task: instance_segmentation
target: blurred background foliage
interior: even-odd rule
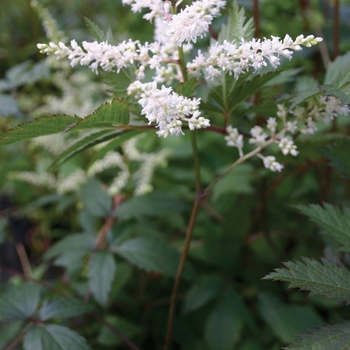
[[[258,159],[240,166],[215,187],[212,197],[205,202],[199,215],[188,260],[196,272],[196,278],[185,279],[181,285],[179,307],[174,329],[174,349],[243,350],[279,349],[307,329],[326,323],[333,323],[350,318],[349,309],[340,304],[287,289],[285,284],[260,280],[284,261],[308,257],[341,258],[334,243],[319,233],[317,228],[296,210],[292,205],[328,202],[337,205],[349,205],[350,183],[328,167],[327,162],[318,150],[327,146],[333,139],[349,134],[349,120],[339,118],[332,126],[319,128],[321,132],[311,137],[300,138],[298,142],[299,157],[284,159],[285,169],[279,175],[262,168]],[[73,192],[59,193],[41,182],[39,187],[10,176],[17,171],[31,171],[44,176],[56,153],[55,144],[60,150],[69,140],[55,136],[51,141],[51,149],[45,144],[30,142],[11,145],[0,150],[0,249],[1,289],[6,290],[8,280],[19,286],[21,278],[17,274],[25,274],[42,281],[49,281],[56,289],[78,297],[85,297],[88,290],[85,270],[65,272],[62,267],[54,267],[49,259],[42,259],[47,250],[64,237],[81,232],[96,234],[111,207],[104,203],[111,201],[104,189],[113,177],[113,169],[93,178],[94,183]],[[46,65],[44,56],[38,53],[36,43],[47,41],[41,22],[28,0],[2,1],[0,13],[0,127],[2,131],[45,113],[41,108],[52,104],[52,96],[63,98],[65,93],[55,79],[56,69]],[[182,246],[194,191],[192,156],[188,137],[160,139],[151,133],[137,143],[141,151],[152,152],[172,148],[167,167],[157,167],[152,181],[155,191],[144,198],[144,202],[135,202],[124,210],[122,219],[112,228],[110,240],[124,241],[131,237],[151,237],[167,241],[177,248]],[[125,254],[120,253],[107,307],[96,306],[100,316],[119,329],[142,349],[161,349],[163,340],[173,279],[163,272],[148,272],[129,264]],[[106,32],[110,30],[117,42],[132,37],[142,42],[152,40],[152,26],[117,0],[42,0],[41,4],[48,9],[66,38],[74,38],[79,42],[93,39],[84,24],[84,16],[90,19]],[[278,1],[260,0],[260,37],[311,34],[324,37],[329,58],[334,59],[334,2],[323,0]],[[221,134],[200,133],[199,144],[203,183],[207,184],[238,155],[226,147]],[[76,330],[87,339],[94,349],[125,349],[129,348],[109,329],[90,316],[80,316],[68,321],[59,319],[59,323]],[[77,69],[84,76],[73,81],[71,88],[81,90],[77,110],[89,102],[89,107],[97,106],[107,99],[101,77],[91,74],[85,69]],[[325,70],[322,54],[316,50],[305,50],[285,65],[291,68],[303,68],[299,76],[310,74],[322,82]],[[350,0],[340,2],[339,41],[339,55],[350,50]],[[100,155],[95,151],[80,153],[52,173],[56,176],[66,177],[77,169],[86,168]],[[18,321],[10,323],[4,318],[0,335],[0,347],[6,349],[18,335],[21,325]],[[294,82],[290,81],[279,90],[264,91],[261,97],[293,92]],[[272,102],[263,104],[257,114],[268,118],[274,109]],[[237,2],[246,9],[248,18],[253,15],[253,1],[243,0]],[[157,209],[149,209],[159,199],[163,200]],[[173,204],[166,210],[160,210],[167,201]],[[225,16],[213,25],[219,28]],[[42,291],[48,299],[53,291]],[[67,67],[66,78],[74,74]],[[92,92],[85,92],[91,80]]]

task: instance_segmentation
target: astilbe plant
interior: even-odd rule
[[[348,97],[341,89],[342,83],[336,84],[330,77],[323,85],[315,84],[293,96],[275,102],[275,114],[263,121],[250,118],[248,129],[241,130],[235,112],[246,101],[251,101],[276,79],[283,79],[282,70],[278,70],[282,59],[291,60],[294,52],[317,45],[323,40],[319,37],[299,35],[296,39],[289,37],[253,38],[252,21],[245,22],[244,12],[233,2],[228,21],[217,35],[211,27],[214,20],[219,17],[227,4],[222,0],[193,2],[182,6],[182,1],[140,0],[123,0],[124,5],[130,5],[133,12],[145,11],[144,19],[154,24],[154,41],[150,43],[129,39],[115,45],[91,20],[85,19],[96,41],[79,44],[73,39],[69,45],[61,41],[38,45],[40,52],[63,61],[68,60],[71,66],[87,66],[106,81],[112,94],[111,100],[83,118],[61,114],[48,117],[40,117],[0,135],[0,146],[44,135],[78,132],[83,135],[56,158],[53,167],[60,165],[77,153],[98,145],[104,157],[96,161],[85,171],[79,169],[69,180],[45,175],[42,180],[29,173],[16,173],[13,177],[37,184],[43,183],[62,192],[76,190],[77,183],[83,184],[86,197],[97,193],[101,206],[97,209],[99,217],[107,217],[96,238],[87,233],[72,235],[61,240],[48,251],[45,259],[55,259],[56,264],[65,267],[68,277],[83,271],[88,281],[88,301],[91,295],[102,307],[107,305],[116,269],[116,256],[142,269],[155,271],[175,277],[170,303],[164,349],[170,349],[179,286],[182,276],[187,278],[193,275],[193,267],[186,262],[198,212],[204,199],[210,196],[215,185],[234,168],[253,157],[260,158],[264,167],[274,172],[281,172],[283,168],[275,149],[286,155],[298,156],[295,140],[299,134],[314,134],[319,122],[329,122],[339,115],[349,115]],[[138,208],[133,197],[153,190],[151,182],[154,168],[164,163],[168,151],[151,154],[140,153],[135,146],[136,138],[142,132],[154,132],[161,138],[180,137],[189,132],[192,147],[195,178],[195,193],[185,240],[180,258],[175,249],[164,242],[150,237],[138,237],[126,240],[109,239],[108,234],[116,220],[129,219]],[[28,285],[27,289],[34,301],[29,308],[23,304],[21,291],[9,291],[0,301],[4,316],[13,319],[28,320],[23,336],[25,348],[30,349],[42,338],[40,349],[54,347],[56,340],[66,349],[89,349],[86,340],[68,328],[47,323],[52,318],[77,316],[92,310],[90,304],[71,299],[68,295],[39,304],[41,289]],[[237,148],[237,156],[217,178],[213,178],[206,186],[202,184],[196,137],[205,137],[205,132],[221,134],[228,146]],[[111,167],[117,167],[121,170],[107,189],[113,200],[102,189],[95,191],[99,184],[90,178]],[[126,336],[103,320],[131,349],[137,348]],[[5,305],[6,299],[23,306],[16,314]],[[212,34],[207,48],[196,49],[196,41],[205,39]],[[157,211],[171,210],[172,205],[161,207],[167,199],[161,198]],[[128,186],[133,175],[136,180],[136,186],[131,192]],[[133,163],[140,162],[139,169],[132,174]],[[101,317],[93,310],[93,316],[101,322]],[[114,151],[121,146],[122,153]]]

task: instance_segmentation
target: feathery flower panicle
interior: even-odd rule
[[[177,14],[173,15],[169,21],[168,19],[168,29],[166,34],[174,39],[178,46],[180,46],[185,42],[196,42],[198,37],[202,38],[209,30],[209,26],[214,18],[220,15],[220,10],[225,7],[227,1],[219,0],[205,0],[201,1],[195,1],[192,5],[188,5]]]
[[[288,59],[292,58],[293,51],[301,51],[303,46],[309,47],[322,41],[322,38],[316,38],[312,35],[307,36],[306,38],[302,35],[298,36],[294,42],[288,34],[282,41],[279,37],[272,36],[272,39],[253,39],[247,42],[242,39],[240,43],[224,41],[222,44],[215,42],[209,49],[207,58],[200,50],[192,62],[187,63],[187,68],[190,74],[194,76],[198,76],[205,72],[208,79],[213,80],[223,72],[227,72],[231,75],[232,73],[236,79],[242,74],[247,72],[252,68],[255,72],[259,71],[269,63],[273,68],[277,68],[280,64],[280,56],[284,57]]]
[[[208,127],[210,124],[209,120],[202,117],[201,118],[199,109],[200,99],[194,98],[190,99],[177,94],[171,87],[166,87],[163,85],[161,89],[158,89],[156,82],[142,84],[141,82],[135,82],[129,86],[128,93],[130,95],[134,94],[136,98],[142,97],[138,101],[142,108],[141,114],[145,115],[149,122],[149,124],[156,123],[158,129],[157,134],[165,138],[170,135],[174,135],[178,136],[183,134],[182,128],[183,122],[187,122],[190,130],[198,129]]]

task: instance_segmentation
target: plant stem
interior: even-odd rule
[[[24,331],[5,349],[8,350],[12,350],[16,348],[16,347],[20,342],[29,330],[31,328],[32,324],[27,324]]]
[[[260,29],[259,12],[259,4],[258,0],[254,0],[253,8],[253,12],[254,22],[255,30],[254,37],[256,38],[260,38]]]
[[[181,257],[180,262],[178,269],[173,287],[170,303],[170,307],[169,311],[167,328],[165,341],[164,345],[163,350],[168,350],[171,342],[172,331],[173,327],[173,322],[175,314],[176,301],[178,288],[180,283],[183,271],[187,257],[194,228],[195,222],[197,216],[199,205],[200,200],[200,196],[196,195],[196,196],[192,210],[190,221],[187,229],[186,238]]]

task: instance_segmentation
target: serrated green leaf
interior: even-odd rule
[[[19,287],[13,285],[0,295],[0,315],[8,319],[15,320],[22,320],[26,319],[34,314],[39,304],[40,299],[41,287],[28,282]]]
[[[108,194],[106,190],[103,186],[97,179],[91,178],[82,186],[79,196],[84,205],[85,209],[93,216],[98,217],[104,217],[108,216],[111,210],[112,206],[112,197]]]
[[[108,295],[111,290],[112,283],[115,277],[116,265],[114,257],[111,252],[103,251],[98,251],[93,254],[89,260],[88,267],[88,273],[89,287],[93,295],[98,302],[102,305],[106,305],[108,300]]]
[[[72,157],[78,153],[81,152],[98,144],[120,136],[124,132],[121,130],[117,130],[113,131],[107,130],[101,130],[103,131],[96,132],[88,135],[72,144],[71,146],[59,155],[58,155],[54,161],[49,167],[53,169],[59,166]]]
[[[55,244],[45,253],[44,258],[47,259],[51,259],[65,253],[71,252],[78,255],[80,251],[84,254],[88,254],[90,252],[95,249],[95,242],[94,237],[90,234],[76,234],[65,237]]]
[[[106,35],[104,33],[95,23],[86,17],[84,17],[85,22],[91,34],[97,41],[102,42],[107,41]]]
[[[324,93],[326,95],[332,95],[341,100],[343,104],[350,104],[350,96],[348,95],[340,89],[334,88],[333,86],[329,85],[321,85],[320,88]]]
[[[322,320],[315,312],[312,308],[306,306],[300,307],[302,306],[287,305],[281,302],[275,297],[265,294],[261,294],[258,298],[258,308],[262,316],[265,321],[279,338],[284,342],[289,342],[293,340],[297,334],[299,334],[306,329],[315,327],[319,324],[322,324]]]
[[[206,342],[211,350],[232,350],[239,339],[240,333],[242,326],[242,314],[239,310],[238,304],[240,304],[240,300],[237,300],[237,295],[234,293],[227,293],[220,298],[214,309],[208,318],[206,323],[204,337],[205,335]]]
[[[350,66],[350,52],[349,52],[341,56],[338,56],[337,59],[328,66],[324,82],[324,84],[331,85],[337,88],[338,88],[345,84],[347,80],[344,80],[344,77],[349,76]]]
[[[206,304],[217,296],[221,292],[224,287],[224,284],[222,278],[218,276],[205,276],[190,289],[185,300],[183,309],[184,313],[187,313],[195,310],[201,307]]]
[[[91,114],[82,119],[80,117],[78,122],[71,126],[68,130],[82,130],[100,128],[114,128],[117,126],[125,126],[129,124],[129,109],[127,101],[118,99],[114,99],[111,103],[106,103],[102,105],[96,110]]]
[[[180,261],[180,255],[177,250],[160,239],[152,237],[139,237],[127,241],[119,245],[115,245],[111,247],[114,252],[121,256],[129,262],[146,271],[163,273],[170,276],[175,276],[177,271],[178,265]],[[187,263],[184,270],[183,277],[186,278],[192,278],[194,274],[192,267]]]
[[[319,295],[324,296],[328,299],[350,302],[350,272],[345,266],[322,260],[322,263],[308,258],[303,258],[303,262],[291,262],[291,261],[284,263],[285,268],[280,268],[263,278],[268,279],[290,282],[290,288],[298,288],[311,291],[311,295]]]
[[[346,138],[342,138],[334,141],[331,146],[320,149],[319,152],[325,157],[330,160],[329,165],[335,168],[342,173],[345,178],[350,179],[350,157],[349,153],[350,145],[350,140]]]
[[[239,9],[238,5],[236,0],[232,4],[232,9],[229,9],[229,18],[227,24],[223,25],[219,34],[218,41],[219,43],[223,43],[223,40],[240,42],[243,37],[246,41],[250,41],[252,39],[254,32],[254,23],[252,17],[245,23],[246,19],[245,15],[245,11],[243,7]]]
[[[65,129],[71,125],[78,122],[81,119],[78,117],[74,117],[63,115],[55,115],[57,116],[45,117],[40,117],[30,122],[21,124],[16,127],[11,129],[4,133],[0,134],[0,146],[22,141],[36,137],[64,132]]]
[[[45,300],[39,311],[38,315],[41,321],[46,321],[53,318],[69,318],[79,316],[89,312],[93,311],[93,307],[90,305],[80,300],[75,299],[57,298]]]
[[[309,329],[310,333],[301,335],[301,339],[299,339],[288,346],[284,349],[293,350],[323,350],[340,349],[345,350],[350,348],[350,321],[346,321],[339,324],[333,325],[328,325],[321,327],[317,329],[310,330]]]
[[[301,205],[296,206],[302,213],[306,215],[319,226],[324,229],[326,234],[330,236],[342,245],[342,250],[349,252],[350,250],[350,213],[349,209],[344,209],[343,212],[329,204],[323,203],[324,209],[319,205],[311,205],[307,206]]]
[[[196,79],[194,78],[192,78],[190,79],[184,83],[179,84],[176,88],[175,91],[177,94],[190,98],[193,94],[198,86],[198,83]]]
[[[91,350],[91,347],[87,343],[85,338],[84,338],[74,331],[71,330],[66,327],[54,324],[40,324],[32,327],[25,335],[23,345],[25,350],[78,350]]]
[[[176,213],[184,210],[185,206],[183,202],[176,197],[171,194],[163,192],[156,192],[156,191],[149,194],[134,197],[128,201],[124,201],[120,206],[117,213],[119,219],[124,220],[145,215],[149,216],[153,216],[157,217],[171,213]]]

